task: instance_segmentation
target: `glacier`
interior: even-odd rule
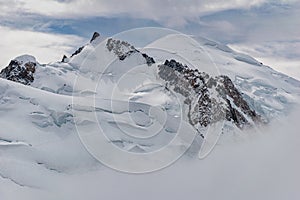
[[[239,141],[265,131],[269,127],[276,127],[277,120],[292,115],[293,111],[299,106],[300,82],[274,70],[247,55],[236,52],[224,45],[203,38],[174,33],[169,33],[148,43],[143,47],[136,47],[129,43],[117,38],[104,38],[99,34],[94,34],[92,40],[71,56],[60,61],[42,65],[32,56],[26,55],[15,58],[0,74],[0,157],[0,199],[15,199],[22,195],[25,199],[78,199],[98,199],[102,194],[104,198],[127,196],[124,186],[131,180],[130,188],[136,190],[137,196],[144,194],[149,185],[156,184],[161,178],[165,189],[153,187],[162,193],[174,191],[172,199],[181,199],[183,193],[179,193],[180,187],[162,179],[169,179],[176,182],[194,177],[193,185],[199,182],[202,188],[192,186],[191,190],[181,188],[188,197],[194,196],[199,188],[199,196],[220,198],[216,195],[203,191],[208,186],[214,188],[208,180],[213,177],[222,194],[229,194],[219,185],[230,176],[215,166],[227,159],[221,166],[228,170],[232,169],[233,155],[240,159],[252,157],[252,148],[265,149],[262,142],[267,136],[257,140],[252,147],[247,143],[239,149],[246,155],[237,154]],[[239,122],[230,117],[207,123],[190,123],[189,105],[196,108],[195,102],[185,102],[187,98],[172,87],[171,81],[159,70],[173,59],[177,63],[189,68],[189,73],[204,72],[210,77],[226,76],[239,94],[239,101],[246,101],[241,107],[230,98],[224,101],[214,87],[208,93],[211,97],[222,102],[220,110],[229,106],[250,122],[251,126],[243,128]],[[164,170],[135,177],[108,169],[107,166],[120,171],[131,172],[148,172],[163,168],[177,161],[181,157],[179,161]],[[121,151],[129,152],[133,155],[151,155],[167,145],[166,153],[149,156],[133,157],[119,156]],[[243,110],[246,104],[247,109],[257,113],[262,122],[257,124]],[[280,135],[274,134],[275,141],[266,144],[273,147],[279,145],[280,141],[289,142]],[[199,92],[190,91],[192,82],[185,82],[189,92],[186,97],[198,98]],[[99,137],[99,125],[105,135],[106,141]],[[204,174],[210,169],[220,175]],[[240,163],[237,167],[243,167],[251,173],[251,169]],[[120,152],[107,147],[113,144]],[[298,144],[296,140],[290,143],[293,148]],[[271,152],[263,151],[262,155],[270,156]],[[193,120],[199,120],[198,112]],[[283,152],[289,153],[293,150],[289,149]],[[149,184],[140,184],[144,180]],[[113,189],[120,192],[115,195]],[[178,77],[185,77],[182,72]],[[176,177],[179,171],[183,174]],[[293,129],[291,135],[296,136]],[[264,158],[259,156],[253,160]],[[237,171],[238,176],[244,174]],[[111,181],[120,179],[118,183]],[[141,198],[152,199],[150,196]],[[198,157],[204,159],[199,162]],[[216,150],[212,151],[216,144]],[[205,157],[212,152],[211,156]]]

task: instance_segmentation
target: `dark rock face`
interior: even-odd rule
[[[107,40],[106,47],[109,51],[114,53],[118,58],[121,61],[125,60],[125,59],[133,54],[137,53],[141,54],[144,58],[147,65],[150,66],[155,63],[155,60],[151,57],[144,53],[142,53],[138,50],[132,45],[125,41],[118,40],[111,38],[110,38]],[[79,48],[71,55],[71,58],[81,53],[85,46],[83,46]],[[100,37],[100,34],[97,32],[95,32],[90,42],[91,43],[99,37]],[[64,56],[61,62],[67,62],[68,58],[65,56]]]
[[[121,61],[125,60],[126,58],[135,53],[141,53],[139,50],[135,49],[135,47],[127,42],[123,41],[117,40],[111,38],[109,39],[108,40],[106,46],[109,51],[114,53]],[[146,54],[142,53],[141,55],[144,57],[146,62],[148,66],[150,66],[154,63],[155,63],[154,59]]]
[[[232,121],[237,127],[241,129],[245,127],[250,126],[254,123],[258,123],[262,122],[261,118],[255,111],[251,110],[247,102],[243,98],[240,92],[236,88],[228,76],[224,76],[210,77],[207,73],[196,70],[189,69],[188,66],[184,65],[173,60],[167,61],[162,65],[159,65],[159,75],[161,79],[165,80],[168,87],[174,90],[174,92],[178,93],[185,97],[184,103],[188,106],[188,116],[190,124],[196,127],[204,127],[224,119],[228,121]]]
[[[72,58],[72,57],[77,55],[81,53],[85,46],[82,46],[78,48],[70,57]],[[94,32],[94,33],[90,41],[90,43],[91,43],[99,37],[100,37],[100,34],[98,32]]]
[[[78,53],[82,53],[81,52],[84,48],[84,46],[83,46],[79,48],[71,55],[71,59],[73,56],[80,54]]]
[[[68,57],[65,55],[64,55],[61,61],[62,62],[67,62]]]
[[[261,118],[255,111],[250,108],[248,104],[244,99],[241,94],[236,88],[229,77],[225,76],[220,76],[216,78],[217,80],[220,84],[216,88],[220,95],[227,103],[229,107],[230,112],[227,112],[226,116],[227,120],[233,119],[236,124],[246,124],[248,121],[246,117],[246,116],[251,118],[253,122],[257,123],[262,122]],[[235,104],[235,107],[231,106]],[[246,114],[244,115],[241,114]]]
[[[155,63],[155,62],[154,58],[151,57],[144,53],[142,53],[142,55],[145,59],[148,66],[150,66]]]
[[[0,72],[0,77],[5,79],[21,83],[25,85],[30,85],[34,80],[34,74],[36,70],[36,66],[37,64],[33,62],[22,63],[22,62],[16,60],[12,60],[9,65]]]
[[[99,37],[101,35],[97,32],[94,32],[94,33],[90,41],[91,44],[95,39]]]
[[[79,55],[77,54],[81,53],[85,46],[82,46],[78,48],[71,56],[71,58],[74,56]],[[90,41],[90,43],[91,43],[101,35],[97,32],[94,32],[94,33]],[[62,62],[64,62],[63,60]]]
[[[120,60],[124,60],[127,57],[134,53],[136,53],[139,51],[135,49],[134,46],[133,46],[127,42],[118,40],[115,40],[111,38],[109,39],[108,40],[106,46],[109,51],[111,52],[111,51],[116,55],[117,55]]]

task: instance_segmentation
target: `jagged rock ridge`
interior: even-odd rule
[[[197,69],[193,70],[187,66],[173,60],[166,60],[164,64],[158,66],[159,70],[158,73],[161,79],[165,80],[169,87],[174,88],[172,89],[186,98],[184,102],[189,108],[188,115],[189,123],[196,127],[205,127],[211,124],[219,121],[223,119],[234,122],[238,128],[242,128],[262,121],[260,116],[253,110],[252,110],[239,91],[238,91],[229,77],[221,75],[222,76],[212,77],[208,74]],[[11,62],[8,67],[2,70],[0,74],[0,77],[27,85],[30,85],[34,80],[34,74],[37,66],[35,58],[26,56],[25,57],[13,60]],[[137,53],[141,55],[145,58],[146,63],[150,66],[155,63],[154,59],[146,54],[142,53],[133,46],[127,42],[110,38],[107,40],[106,47],[109,51],[114,53],[121,62],[133,54]],[[71,57],[78,54],[83,50],[84,46],[76,51]],[[92,41],[99,37],[99,34],[94,33]],[[66,62],[67,58],[65,55],[62,62]]]
[[[71,58],[81,53],[82,51],[85,47],[86,46],[82,46],[78,48],[71,56]],[[97,39],[99,36],[100,38],[100,34],[98,32],[94,32],[94,33],[90,41],[90,43],[91,43]]]
[[[35,74],[37,64],[35,58],[31,56],[25,55],[12,60],[9,64],[9,65],[0,72],[0,77],[12,81],[21,83],[25,85],[30,85],[34,80],[34,72]]]
[[[142,53],[138,50],[132,45],[125,41],[117,40],[110,38],[109,38],[106,44],[107,49],[111,52],[112,52],[122,61],[124,60],[131,55],[135,53],[141,53],[141,54],[145,59],[148,66],[150,66],[155,63],[155,60],[151,57],[144,53]]]
[[[199,70],[195,70],[189,69],[189,67],[173,60],[166,60],[164,64],[158,66],[160,78],[166,81],[167,86],[186,98],[184,102],[189,107],[188,116],[190,124],[191,124],[197,128],[202,127],[219,121],[225,119],[228,121],[232,121],[236,126],[242,129],[247,126],[250,126],[254,123],[262,122],[261,117],[249,107],[248,103],[244,100],[240,92],[236,88],[229,77],[222,75],[216,77],[212,77],[208,74],[204,72],[199,72]]]
[[[91,43],[99,37],[100,37],[100,34],[98,32],[94,32],[94,33],[90,41],[90,43]]]
[[[82,52],[82,51],[84,48],[84,46],[80,47],[71,55],[71,58],[77,55]]]
[[[146,62],[147,65],[150,66],[155,63],[155,60],[151,57],[146,54],[141,52],[134,47],[134,46],[129,43],[125,41],[117,40],[118,39],[109,38],[106,43],[106,48],[110,51],[108,52],[113,52],[118,58],[121,61],[123,61],[128,57],[133,54],[137,53],[141,54],[144,58]],[[86,46],[82,46],[79,48],[70,56],[71,58],[79,54],[83,51]],[[93,43],[96,39],[100,37],[100,35],[98,32],[94,32],[94,33],[90,41],[90,44],[94,44]],[[62,60],[62,62],[68,62],[68,58],[64,56]]]
[[[61,61],[62,62],[67,62],[68,61],[68,57],[65,55],[64,55]]]

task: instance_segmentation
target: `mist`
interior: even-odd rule
[[[281,199],[298,200],[300,197],[300,158],[298,152],[300,152],[300,141],[299,132],[300,124],[298,121],[300,110],[297,110],[288,116],[275,120],[270,124],[255,131],[251,131],[235,137],[223,135],[219,143],[208,157],[202,160],[185,156],[171,166],[159,171],[147,174],[135,175],[118,172],[103,166],[93,171],[81,173],[65,176],[61,176],[59,181],[54,181],[46,191],[37,192],[37,189],[27,190],[28,189],[20,190],[13,194],[17,197],[21,195],[26,199],[38,198],[49,199],[70,199],[74,200],[89,199],[141,199],[145,200],[160,199],[171,199],[175,200],[190,199],[208,199],[212,200],[223,199],[244,199],[242,200],[262,199],[283,200]],[[5,193],[12,193],[7,191],[2,194],[5,200]]]

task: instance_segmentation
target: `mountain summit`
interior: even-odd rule
[[[201,127],[206,127],[221,120],[226,120],[240,129],[267,122],[287,108],[289,100],[287,91],[295,86],[289,83],[300,83],[267,67],[260,64],[249,56],[237,53],[225,46],[200,38],[198,42],[210,49],[217,59],[222,54],[228,57],[218,60],[224,66],[218,75],[211,73],[212,66],[207,65],[202,55],[197,55],[199,51],[195,44],[190,44],[179,36],[171,35],[159,39],[149,45],[161,48],[166,46],[174,51],[186,56],[190,61],[199,60],[191,66],[186,65],[175,59],[167,59],[174,57],[170,54],[163,56],[154,54],[153,56],[138,49],[128,42],[112,38],[101,38],[99,33],[95,31],[89,43],[76,50],[70,57],[64,56],[62,62],[58,62],[47,65],[40,65],[33,56],[26,55],[15,58],[0,72],[0,77],[9,80],[50,92],[69,96],[82,94],[84,90],[90,90],[74,84],[78,76],[88,83],[93,83],[94,79],[87,78],[87,74],[92,74],[96,77],[103,73],[102,78],[111,79],[113,85],[101,84],[107,85],[106,90],[114,85],[120,76],[140,65],[146,71],[150,69],[153,79],[149,80],[149,76],[142,80],[139,84],[149,81],[154,84],[161,84],[183,97],[183,104],[187,105],[187,119],[190,124],[200,131]],[[277,86],[272,86],[274,77],[281,79],[284,83],[279,88],[287,88],[279,91]],[[248,74],[240,74],[235,68],[239,65],[244,68]],[[254,78],[251,73],[257,73],[258,77],[262,74],[269,74],[262,79]],[[106,94],[106,91],[94,91],[98,93]],[[111,77],[104,75],[112,73]],[[235,64],[227,66],[230,62]],[[104,95],[100,98],[108,98]],[[159,61],[155,62],[156,56]],[[173,45],[177,42],[179,46]],[[148,95],[155,95],[150,92]]]
[[[0,141],[1,153],[0,172],[1,177],[17,187],[28,188],[48,188],[54,180],[59,182],[72,173],[72,179],[76,173],[104,167],[87,150],[97,149],[101,156],[107,156],[108,161],[124,162],[130,166],[140,166],[141,162],[120,157],[107,147],[112,147],[132,155],[152,155],[163,150],[169,151],[162,157],[154,157],[155,161],[163,161],[171,157],[178,159],[178,151],[190,157],[198,155],[201,145],[221,143],[226,140],[216,141],[220,136],[235,139],[251,130],[255,131],[257,127],[265,126],[271,121],[289,113],[297,106],[300,95],[300,82],[262,64],[249,56],[236,52],[224,45],[199,37],[191,39],[181,34],[169,34],[151,41],[145,48],[139,48],[119,38],[104,38],[95,32],[91,41],[81,47],[70,56],[64,56],[63,60],[47,64],[39,64],[33,56],[25,55],[15,58],[0,72]],[[85,145],[84,138],[91,142],[91,146]],[[98,136],[106,136],[96,141]],[[51,180],[46,185],[44,179]],[[19,173],[14,173],[18,166]]]

